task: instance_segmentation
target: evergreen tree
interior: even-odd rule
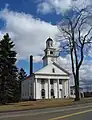
[[[18,96],[20,100],[21,94],[21,84],[23,80],[27,77],[27,75],[23,68],[21,68],[18,73],[18,83],[19,87],[17,91],[17,98]]]
[[[16,52],[14,50],[14,46],[15,46],[13,42],[9,37],[8,33],[5,34],[7,35],[4,35],[2,40],[0,42],[0,100],[2,104],[4,104],[13,100],[15,95],[14,94],[14,93],[16,89],[16,83],[17,85],[16,80],[17,74],[16,76],[17,70],[16,66],[15,64],[17,59],[16,58]]]
[[[23,68],[21,68],[19,72],[18,78],[20,79],[18,80],[22,82],[27,76],[27,75]]]

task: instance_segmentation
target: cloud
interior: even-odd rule
[[[37,12],[42,12],[40,13],[46,14],[50,12],[52,12],[52,8],[51,7],[47,2],[42,2],[44,3],[38,4],[38,7]]]
[[[18,54],[17,56],[19,60],[20,59],[28,60],[30,55],[33,55],[34,57],[34,62],[37,62],[41,60],[43,53],[44,55],[43,51],[45,47],[45,43],[46,39],[50,36],[54,39],[55,39],[55,35],[57,34],[58,30],[56,25],[52,25],[51,23],[48,23],[39,19],[34,18],[32,15],[23,13],[20,13],[8,10],[7,8],[6,8],[1,11],[0,12],[0,19],[2,19],[5,23],[4,27],[0,32],[0,39],[1,39],[3,35],[7,32],[8,32],[11,38],[14,42],[15,44],[15,48]],[[88,80],[92,80],[92,75],[91,77],[92,71],[92,63],[88,64],[89,62],[88,60],[86,63],[85,62],[81,68],[81,75],[80,75],[82,80],[84,80],[84,77],[88,82]],[[58,59],[59,64],[64,68],[70,71],[71,71],[71,68],[70,57],[68,54],[67,56],[63,58],[64,57],[59,57]],[[56,47],[57,47],[61,44],[58,42],[56,42]]]
[[[45,14],[50,13],[54,11],[57,13],[55,14],[63,14],[72,8],[76,8],[75,7],[79,9],[82,9],[91,4],[92,4],[91,0],[44,0],[44,3],[43,0],[40,0],[40,2],[37,7],[37,11],[38,11]]]
[[[57,28],[56,26],[46,22],[39,19],[35,19],[32,15],[23,13],[20,13],[8,10],[7,8],[6,8],[1,11],[0,12],[0,17],[4,22],[5,20],[5,24],[3,29],[0,33],[3,35],[4,33],[8,32],[11,38],[14,42],[16,46],[15,45],[16,52],[17,50],[18,56],[17,54],[18,59],[28,59],[31,54],[34,55],[34,61],[36,62],[40,60],[41,60],[41,55],[38,54],[43,54],[43,51],[45,47],[45,42],[46,40],[49,36],[53,38],[54,40],[55,36],[56,32],[57,34]]]
[[[91,76],[92,72],[92,60],[84,60],[82,65],[80,69],[80,86],[88,85],[92,84],[92,74]],[[57,60],[58,64],[62,67],[65,68],[68,72],[72,73],[71,62],[71,60],[70,55],[66,55],[66,57],[59,57]],[[72,80],[71,78],[70,83],[72,86],[74,83],[74,81],[72,77],[74,76],[71,76]]]
[[[85,90],[88,91],[86,90],[90,91],[90,88],[92,92],[92,60],[85,60],[82,66],[81,65],[80,74],[80,86],[84,88],[84,90]]]
[[[87,81],[92,81],[92,74],[91,76],[92,72],[92,60],[85,60],[83,63],[82,68],[81,66],[80,72],[81,76],[80,79],[85,82],[85,81],[89,80]]]

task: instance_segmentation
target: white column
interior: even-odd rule
[[[50,79],[48,79],[48,100],[50,97]]]
[[[57,79],[57,98],[59,98],[59,79]]]
[[[35,99],[37,99],[37,78],[35,78]]]
[[[68,81],[68,99],[70,96],[70,89],[69,78]]]
[[[33,82],[34,86],[33,91],[34,92],[33,95],[33,99],[35,99],[35,78],[34,80],[34,84]]]
[[[65,91],[65,81],[63,79],[62,84],[62,96],[64,99]]]

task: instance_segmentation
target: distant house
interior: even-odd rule
[[[69,76],[70,76],[69,72],[67,72],[64,68],[60,67],[61,66],[57,64],[57,61],[56,50],[53,46],[53,40],[50,38],[48,38],[46,42],[46,49],[44,51],[43,64],[43,68],[39,70],[36,72],[32,73],[32,58],[31,56],[30,63],[31,68],[30,71],[31,71],[30,76],[29,76],[22,82],[21,97],[23,99],[27,99],[25,100],[32,99],[43,99],[60,98],[68,98],[70,94],[69,95],[70,90],[69,85]]]
[[[71,98],[75,98],[75,86],[70,86],[70,96]],[[79,94],[80,98],[84,97],[84,95],[83,88],[81,87],[79,87]]]

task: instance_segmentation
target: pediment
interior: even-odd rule
[[[46,66],[34,73],[35,74],[51,74],[60,75],[58,74],[63,75],[69,75],[69,73],[65,70],[55,63],[52,63]]]

